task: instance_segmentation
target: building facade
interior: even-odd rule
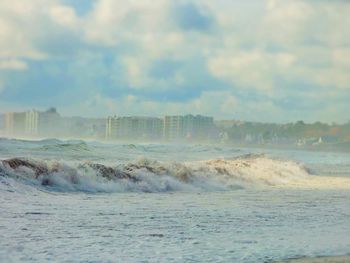
[[[166,116],[164,117],[163,126],[163,139],[166,140],[176,140],[180,139],[184,137],[184,117],[182,116],[177,115],[175,116]]]
[[[55,108],[51,108],[44,112],[39,112],[38,117],[38,135],[42,137],[59,137],[62,133],[62,119],[60,115],[56,110]]]
[[[164,140],[170,141],[177,140],[201,140],[210,139],[214,129],[214,118],[200,115],[193,116],[195,115],[188,115],[182,116],[176,115],[178,116],[164,116],[163,136]]]
[[[5,134],[8,136],[23,136],[25,133],[26,117],[26,113],[24,112],[10,112],[5,114]]]
[[[163,124],[161,119],[157,118],[149,117],[119,117],[115,116],[113,117],[108,117],[106,123],[106,138],[109,139],[161,139],[161,133]]]
[[[34,136],[38,135],[39,131],[39,112],[35,110],[31,110],[31,111],[26,112],[25,129],[25,134]]]
[[[61,133],[61,117],[56,111],[56,109],[52,108],[44,112],[32,110],[25,112],[10,112],[5,114],[5,133],[7,136],[24,137],[58,137]]]

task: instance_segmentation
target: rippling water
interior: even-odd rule
[[[49,140],[33,142],[0,139],[0,159],[8,161],[0,163],[0,262],[174,262],[266,262],[300,256],[337,255],[350,253],[350,155],[345,153],[334,153],[241,149],[222,146],[218,147],[197,145],[163,145],[147,144],[139,145],[105,144],[94,142]]]

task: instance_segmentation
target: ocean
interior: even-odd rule
[[[329,256],[350,254],[350,153],[238,148],[225,145],[136,144],[107,143],[73,140],[64,141],[55,139],[36,141],[0,139],[0,226],[0,262],[248,262],[270,262],[306,256]]]

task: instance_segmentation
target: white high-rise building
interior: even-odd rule
[[[164,116],[163,137],[166,140],[181,140],[185,139],[192,140],[200,140],[209,139],[213,131],[214,125],[214,121],[212,117],[210,117],[199,115],[193,116],[195,115],[187,115],[183,116]]]
[[[39,121],[39,112],[35,110],[31,110],[26,112],[25,129],[25,133],[28,135],[38,135]]]
[[[173,140],[180,139],[184,137],[184,132],[183,128],[184,124],[184,117],[182,116],[177,116],[179,115],[175,116],[165,116],[164,119],[163,134],[163,138],[166,140]]]
[[[5,114],[5,133],[7,136],[36,137],[36,136],[45,137],[58,137],[60,134],[62,129],[61,124],[61,117],[56,111],[56,109],[52,108],[44,112],[32,110],[25,112],[10,112]]]
[[[25,133],[25,124],[26,116],[25,112],[9,112],[5,114],[5,134],[8,136],[23,136]]]
[[[162,120],[158,118],[150,117],[119,117],[113,116],[115,117],[108,117],[106,123],[106,138],[109,139],[161,139],[161,133],[163,125]]]

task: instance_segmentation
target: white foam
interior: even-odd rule
[[[144,159],[134,162],[113,167],[114,172],[128,175],[124,177],[108,177],[102,175],[100,170],[81,164],[69,165],[62,163],[38,161],[48,167],[50,173],[37,176],[32,168],[21,166],[14,169],[1,164],[0,171],[6,177],[14,178],[28,184],[37,185],[46,184],[45,188],[61,191],[111,192],[157,192],[180,191],[219,191],[239,188],[260,187],[276,187],[324,189],[340,188],[345,189],[350,189],[350,178],[329,177],[312,175],[303,165],[293,161],[275,159],[259,155],[237,157],[231,160],[219,159],[195,162],[178,163],[174,162],[161,162]]]

